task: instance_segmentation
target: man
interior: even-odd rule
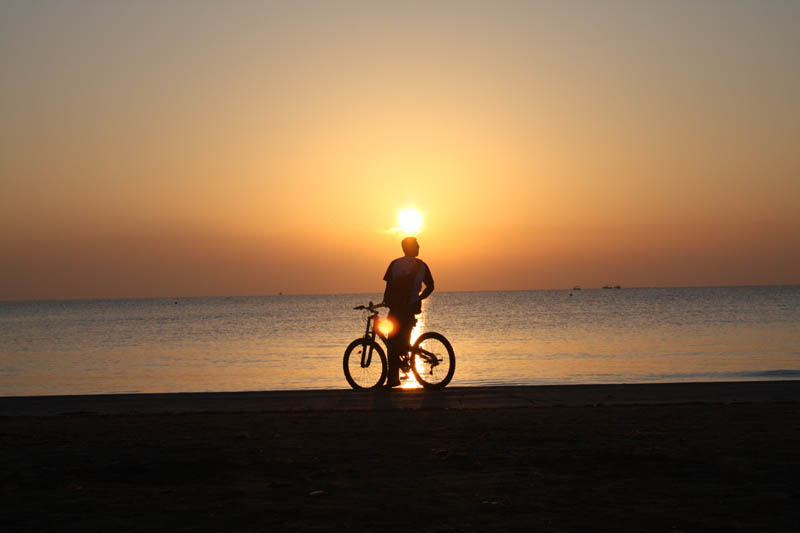
[[[386,387],[395,387],[399,385],[400,355],[409,350],[411,332],[417,321],[415,315],[421,312],[421,301],[429,296],[434,290],[434,282],[429,267],[417,257],[420,247],[415,237],[407,237],[400,243],[405,255],[391,262],[383,279],[387,282],[382,304],[389,306],[388,317],[395,327],[388,337],[388,373]],[[426,288],[420,293],[423,282]]]

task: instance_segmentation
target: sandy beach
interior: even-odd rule
[[[0,398],[0,484],[3,502],[0,523],[5,531],[54,529],[91,531],[208,530],[361,530],[482,531],[486,530],[607,531],[788,531],[797,529],[800,463],[800,382],[775,382],[472,388],[455,388],[433,393],[414,390],[385,392],[317,391]]]

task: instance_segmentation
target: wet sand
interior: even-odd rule
[[[289,530],[482,531],[486,530],[605,531],[796,531],[800,522],[800,382],[733,383],[479,388],[454,388],[439,392],[405,391],[379,392],[327,391],[0,398],[0,450],[0,528],[9,530]]]

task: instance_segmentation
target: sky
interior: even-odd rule
[[[420,256],[432,269],[438,290],[519,290],[617,285],[632,286],[800,284],[800,1],[762,1],[347,2],[63,1],[3,0],[0,9],[0,300],[318,293],[381,292],[386,264],[401,253],[397,211],[411,206],[423,215]]]

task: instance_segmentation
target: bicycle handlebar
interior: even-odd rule
[[[368,305],[367,306],[361,305],[357,306],[352,309],[357,310],[369,310],[370,312],[377,313],[377,309],[381,308],[388,307],[387,305],[383,304],[374,304],[370,301]]]

